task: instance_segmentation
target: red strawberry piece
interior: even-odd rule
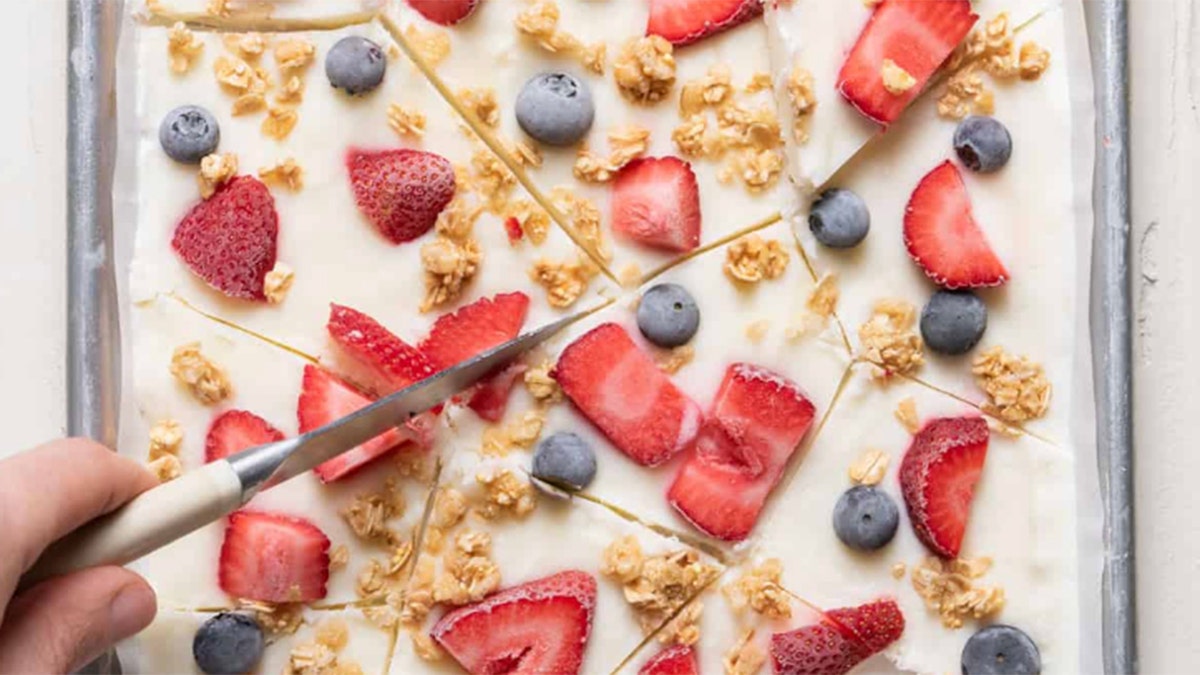
[[[407,0],[407,4],[429,21],[445,26],[450,26],[458,23],[465,19],[473,13],[481,0]]]
[[[524,235],[524,232],[519,219],[515,217],[507,217],[504,222],[506,234],[510,243],[514,245],[521,241]]]
[[[471,395],[467,405],[483,419],[492,422],[499,422],[504,416],[510,393],[518,378],[528,369],[524,363],[513,363],[480,383]]]
[[[968,33],[978,17],[972,12],[969,0],[883,0],[875,9],[839,72],[837,87],[842,96],[865,116],[885,126],[895,121],[909,104],[919,95],[931,77]],[[895,94],[885,88],[881,72],[885,58],[890,60],[914,78],[916,84],[905,91]]]
[[[831,622],[822,622],[790,631],[772,635],[768,649],[775,675],[838,675],[849,672],[853,667],[871,655],[859,641],[849,637]]]
[[[321,427],[368,405],[373,401],[318,366],[306,365],[297,410],[300,433],[306,433]],[[323,483],[333,482],[346,476],[372,461],[386,454],[406,441],[405,437],[399,430],[390,430],[363,444],[317,466],[314,470]]]
[[[639,675],[698,675],[698,669],[695,652],[692,647],[685,645],[676,645],[663,650],[643,665],[639,671]]]
[[[314,601],[325,597],[329,570],[329,540],[321,530],[307,520],[279,514],[253,511],[237,511],[230,515],[219,558],[219,585],[224,592],[235,598],[277,603]]]
[[[958,556],[965,531],[976,484],[981,476],[988,448],[989,434],[987,423],[982,417],[969,417],[933,419],[916,434],[901,463],[899,477],[903,497],[917,536],[933,553],[945,558],[954,558]]]
[[[902,635],[905,625],[905,620],[902,612],[894,599],[886,598],[855,607],[834,609],[827,612],[824,617],[838,626],[848,635],[858,640],[865,648],[867,652],[872,654],[880,652]]]
[[[996,255],[973,217],[970,201],[959,169],[949,161],[945,161],[923,178],[912,194],[906,208],[903,225],[904,240],[909,254],[931,280],[947,288],[976,288],[1002,285],[1009,279],[1009,273]]]
[[[762,0],[651,0],[646,35],[658,35],[677,46],[689,44],[738,25],[761,15],[763,11]]]
[[[351,358],[368,372],[372,380],[369,384],[381,395],[391,393],[430,376],[435,372],[429,361],[421,351],[406,343],[369,316],[352,308],[332,304],[327,329],[331,337]]]
[[[597,591],[595,579],[584,571],[569,570],[500,591],[477,603],[451,610],[432,627],[431,636],[467,671],[474,674],[579,673],[590,632]]]
[[[676,157],[669,156],[660,158],[642,158],[632,161],[620,171],[613,183],[611,205],[612,230],[618,235],[651,247],[676,252],[685,252],[696,248],[700,242],[701,214],[697,180],[690,164]]]
[[[754,527],[769,494],[779,480],[790,459],[815,418],[815,407],[795,384],[776,374],[756,366],[738,363],[729,367],[698,436],[694,451],[681,468],[668,492],[668,500],[680,513],[702,531],[720,539],[734,541],[744,539]]]
[[[250,412],[241,410],[229,410],[216,417],[210,425],[205,442],[205,463],[219,460],[249,448],[285,439],[284,434],[262,418]]]
[[[278,218],[273,197],[262,182],[252,176],[238,176],[226,183],[210,197],[193,207],[175,228],[171,246],[191,271],[212,287],[229,297],[252,300],[266,300],[263,289],[265,277],[275,265],[278,230]]]
[[[383,235],[394,244],[400,244],[418,238],[433,228],[439,215],[455,196],[456,185],[453,167],[447,159],[437,154],[409,149],[379,151],[350,150],[346,158],[357,207]]]
[[[484,298],[462,307],[453,313],[441,316],[434,324],[428,336],[419,345],[420,352],[425,355],[436,370],[443,370],[500,345],[516,337],[524,323],[530,302],[526,294],[519,292],[498,294],[492,298]]]
[[[637,346],[622,327],[614,323],[607,323],[593,329],[576,340],[563,351],[552,374],[566,395],[585,416],[604,433],[615,446],[639,464],[653,466],[663,463],[692,444],[700,424],[701,412],[697,404],[674,385],[649,356]]]

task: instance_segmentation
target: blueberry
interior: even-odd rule
[[[566,146],[574,144],[585,136],[593,124],[595,111],[591,91],[584,82],[568,74],[556,72],[538,74],[525,83],[516,100],[515,111],[517,121],[526,134],[543,143],[554,146]]]
[[[946,355],[960,355],[969,351],[978,344],[987,327],[987,309],[983,301],[975,294],[967,290],[954,291],[938,290],[930,299],[922,310],[920,322],[920,330],[925,343],[935,352]]]
[[[589,444],[576,434],[571,432],[557,432],[541,441],[535,450],[532,466],[532,475],[557,487],[578,490],[586,488],[594,479],[597,468],[595,455]]]
[[[387,66],[386,57],[380,46],[371,40],[357,36],[350,36],[340,39],[327,53],[325,61],[325,71],[331,85],[352,95],[364,94],[377,88],[383,81]]]
[[[849,547],[859,550],[867,551],[876,550],[888,544],[893,538],[898,527],[899,513],[896,503],[888,494],[872,486],[858,485],[843,493],[834,508],[833,519],[834,530],[840,540]]]
[[[1012,151],[1012,140],[1009,132],[1003,124],[994,118],[983,116],[968,116],[960,122],[954,133],[953,142],[957,155],[964,164],[973,171],[984,173],[996,172],[1008,162]]]
[[[823,192],[813,204],[809,216],[809,227],[818,241],[823,245],[834,248],[848,248],[856,246],[867,236],[870,226],[870,213],[864,201],[855,193],[849,190],[840,188],[832,188]]]
[[[695,300],[687,290],[678,284],[664,283],[652,287],[643,294],[637,309],[637,323],[642,334],[655,345],[666,348],[672,348],[688,343],[697,332],[700,321],[700,312]]]
[[[220,140],[220,131],[217,119],[208,111],[200,106],[186,105],[175,108],[164,117],[159,129],[159,139],[164,152],[177,162],[188,164],[197,164],[206,156],[216,151]]]
[[[252,617],[242,614],[222,612],[207,620],[196,633],[193,642],[193,657],[201,671],[210,675],[238,673],[247,673],[255,669],[261,659],[264,648],[264,637],[261,627]]]
[[[1035,643],[1025,632],[1008,625],[992,625],[982,629],[970,637],[964,646],[961,658],[962,674],[967,675],[1037,675],[1041,670],[1040,653]]]

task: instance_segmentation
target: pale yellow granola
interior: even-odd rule
[[[197,180],[202,198],[206,199],[212,196],[219,187],[236,176],[239,168],[239,163],[237,155],[233,153],[213,153],[202,158]]]
[[[529,278],[547,291],[547,300],[552,307],[565,308],[572,306],[585,292],[590,282],[599,272],[595,264],[586,255],[578,254],[572,259],[559,261],[543,258],[537,260],[529,271]]]
[[[943,117],[960,118],[970,113],[991,114],[995,106],[995,94],[983,81],[980,70],[999,80],[1011,80],[1018,77],[1025,80],[1036,80],[1049,65],[1050,53],[1034,42],[1024,42],[1018,51],[1007,13],[1002,12],[987,21],[968,36],[949,59],[945,71],[950,74],[945,87],[937,102],[937,113]]]
[[[305,89],[305,84],[303,79],[297,75],[292,75],[286,79],[285,83],[276,95],[276,102],[282,104],[298,104],[302,102]]]
[[[147,467],[156,477],[160,483],[164,483],[179,477],[182,473],[182,467],[179,457],[172,455],[163,455],[158,458],[148,463]]]
[[[471,113],[482,123],[493,128],[499,125],[500,117],[500,112],[495,90],[489,87],[465,88],[456,91],[456,97],[464,109]]]
[[[427,662],[436,662],[440,661],[445,657],[445,653],[441,648],[428,634],[418,631],[413,631],[411,637],[414,651],[418,657]]]
[[[183,429],[179,422],[173,419],[166,418],[158,421],[152,426],[149,432],[149,441],[148,460],[153,461],[167,455],[178,457],[183,439]]]
[[[899,402],[894,412],[895,417],[905,428],[909,433],[914,434],[920,429],[920,420],[917,412],[915,400],[911,397],[906,397]]]
[[[214,405],[226,399],[232,392],[232,387],[224,370],[211,360],[201,353],[201,343],[195,342],[177,347],[173,353],[170,364],[170,372],[179,383],[188,389],[194,398],[204,405]]]
[[[685,83],[681,89],[679,101],[679,112],[681,117],[688,117],[702,112],[706,107],[720,105],[729,99],[733,90],[732,83],[732,75],[729,66],[722,64],[713,64],[705,76]]]
[[[1048,67],[1050,60],[1050,52],[1033,42],[1029,41],[1022,44],[1019,54],[1019,73],[1022,80],[1037,80]]]
[[[601,212],[594,202],[560,186],[551,190],[551,199],[557,209],[569,218],[571,227],[576,236],[580,238],[588,249],[602,260],[607,261],[611,260],[611,252],[603,237],[603,231],[601,227]]]
[[[482,532],[464,531],[455,536],[453,547],[443,556],[443,571],[435,578],[432,588],[432,599],[434,603],[456,606],[477,602],[496,590],[500,584],[500,570],[490,556],[491,545],[490,536]]]
[[[588,69],[598,74],[603,74],[606,48],[604,44],[585,45],[577,38],[571,34],[558,28],[560,14],[557,4],[551,0],[539,0],[528,5],[514,20],[514,25],[518,32],[530,38],[543,49],[552,53],[562,53],[574,56]]]
[[[245,33],[231,33],[223,35],[222,39],[226,49],[232,52],[239,57],[247,61],[254,61],[261,57],[265,51],[268,43],[266,37],[261,33],[253,32]]]
[[[447,58],[451,51],[451,44],[449,35],[446,31],[435,29],[425,31],[412,24],[405,29],[404,36],[405,40],[413,49],[421,60],[431,67],[435,67]]]
[[[613,542],[604,551],[601,573],[622,582],[625,600],[634,608],[643,632],[648,635],[654,631],[716,578],[719,572],[717,568],[702,561],[698,553],[688,548],[652,556],[644,556],[634,536],[628,535]]]
[[[232,115],[239,116],[257,113],[266,109],[268,104],[266,96],[260,92],[248,92],[237,97],[234,101],[232,108]]]
[[[238,608],[253,613],[259,624],[268,635],[276,636],[294,634],[303,623],[304,603],[274,603],[242,599],[238,601]]]
[[[736,281],[746,283],[755,283],[765,280],[775,279],[783,275],[790,261],[790,256],[780,241],[774,239],[766,240],[754,233],[736,240],[726,248],[726,260],[723,268],[727,276]]]
[[[586,148],[580,148],[572,171],[577,179],[597,183],[609,182],[629,162],[645,153],[649,146],[650,130],[634,125],[625,125],[609,130],[608,137],[611,148],[607,157],[598,156]]]
[[[265,184],[282,186],[294,192],[302,189],[304,184],[304,171],[302,166],[291,156],[270,166],[263,167],[258,170],[258,176]]]
[[[861,485],[878,485],[883,479],[889,466],[889,456],[880,449],[867,449],[850,465],[848,472],[849,478],[853,483]]]
[[[344,568],[348,565],[350,556],[349,548],[344,544],[340,544],[331,548],[329,556],[330,566],[330,571],[336,571]]]
[[[563,394],[557,382],[550,374],[554,367],[554,363],[548,359],[527,369],[522,377],[526,388],[532,397],[539,402],[551,404],[563,400]]]
[[[695,348],[689,344],[685,344],[662,352],[660,357],[656,361],[658,368],[664,372],[674,374],[693,361],[695,357]]]
[[[700,639],[700,622],[703,609],[703,603],[697,600],[688,604],[660,630],[656,637],[662,644],[695,645]]]
[[[402,137],[421,138],[424,134],[427,120],[425,115],[418,110],[393,103],[387,107],[387,118],[389,127]]]
[[[315,58],[317,48],[310,42],[300,37],[292,37],[276,41],[274,48],[274,56],[276,65],[282,70],[301,70],[309,66]]]
[[[435,496],[435,500],[428,526],[432,528],[444,531],[452,528],[459,524],[465,518],[468,507],[468,501],[461,491],[449,487],[441,487]]]
[[[806,308],[815,315],[825,318],[829,317],[835,312],[840,295],[835,276],[827,272],[819,280],[806,301]]]
[[[810,71],[796,62],[790,71],[786,84],[786,88],[794,117],[792,133],[796,142],[802,144],[808,141],[810,123],[817,104],[813,77]]]
[[[478,474],[475,481],[485,489],[485,503],[479,507],[478,511],[483,518],[492,519],[508,514],[518,517],[524,517],[534,510],[536,503],[534,488],[529,481],[520,478],[510,470],[504,469],[496,472]]]
[[[298,114],[294,108],[282,106],[269,106],[261,127],[261,131],[265,136],[278,140],[282,140],[288,137],[298,122]]]
[[[863,351],[862,357],[873,363],[872,378],[882,381],[895,374],[907,374],[924,364],[923,345],[919,336],[913,330],[916,318],[915,309],[912,305],[902,300],[884,299],[876,303],[871,317],[859,327],[858,332]]]
[[[927,608],[938,613],[944,627],[952,629],[960,628],[967,618],[982,619],[998,613],[1005,605],[1005,593],[1002,587],[978,585],[977,581],[990,569],[993,560],[985,557],[970,559],[945,560],[930,556],[912,569],[911,576],[913,588],[925,602]]]
[[[1052,389],[1042,366],[1024,356],[1018,357],[1007,352],[1001,346],[993,346],[975,358],[972,369],[977,384],[988,396],[988,401],[984,406],[985,411],[998,417],[1006,422],[1017,424],[1044,416],[1049,406]]]
[[[890,59],[885,58],[882,62],[880,75],[884,88],[890,93],[897,96],[906,93],[916,85],[916,79],[909,73]]]
[[[771,323],[769,319],[758,319],[747,324],[744,330],[744,334],[749,341],[753,343],[759,343],[765,338],[769,330]]]
[[[390,520],[401,516],[407,507],[406,502],[395,478],[389,478],[381,491],[358,494],[350,503],[341,510],[341,515],[355,535],[364,540],[393,546],[402,540],[401,535],[387,525]]]
[[[457,240],[440,234],[432,241],[422,245],[421,254],[426,293],[419,310],[425,312],[453,301],[459,297],[478,270],[482,255],[478,242],[472,239]]]
[[[652,103],[664,99],[673,87],[676,78],[673,48],[670,42],[657,35],[651,35],[630,40],[623,45],[615,60],[613,69],[615,81],[622,94],[628,99],[637,103]]]
[[[752,629],[745,629],[735,643],[724,655],[722,662],[725,675],[754,675],[760,672],[766,661],[767,655],[753,639],[756,632]]]
[[[485,429],[482,438],[481,453],[486,456],[504,457],[514,450],[532,448],[541,434],[545,420],[545,413],[538,409],[523,412],[507,423],[499,425],[492,425]]]
[[[291,267],[281,261],[277,261],[264,279],[264,295],[271,304],[279,304],[285,299],[294,282],[294,272]]]
[[[181,22],[177,22],[168,32],[168,54],[171,71],[177,74],[183,74],[189,71],[204,49],[204,43],[196,39],[194,33]]]
[[[357,675],[362,673],[361,668],[353,661],[341,658],[339,654],[345,647],[350,639],[349,630],[343,621],[336,619],[325,619],[317,628],[316,635],[312,641],[301,643],[292,647],[287,664],[284,669],[284,675]]]
[[[738,579],[724,585],[721,590],[735,612],[743,612],[747,608],[761,615],[774,619],[790,618],[792,614],[791,603],[793,598],[782,588],[782,561],[777,558],[769,558],[758,565],[748,568]]]

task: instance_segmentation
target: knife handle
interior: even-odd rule
[[[222,460],[209,463],[178,478],[146,491],[115,511],[92,521],[51,545],[20,580],[19,587],[23,589],[45,579],[91,567],[106,565],[123,565],[150,553],[220,518],[242,505],[242,483],[227,461]]]

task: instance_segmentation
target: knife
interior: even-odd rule
[[[313,431],[278,442],[250,448],[187,473],[177,479],[148,490],[115,511],[93,521],[50,546],[19,582],[22,589],[44,579],[95,566],[128,564],[236,510],[261,491],[284,482],[395,427],[449,399],[591,313],[595,308],[556,320],[381,399],[349,415]]]

